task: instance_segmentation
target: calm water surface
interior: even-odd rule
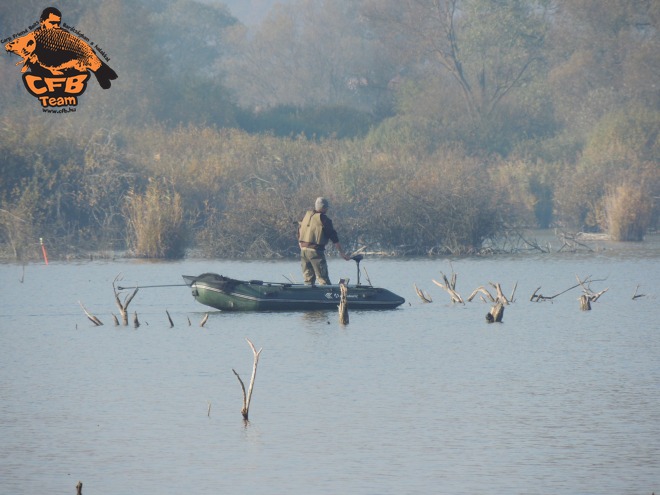
[[[213,271],[233,277],[282,281],[285,277],[300,279],[297,261],[262,262],[186,261],[175,263],[148,263],[129,260],[63,263],[0,266],[0,494],[72,494],[79,479],[86,494],[429,494],[660,494],[660,239],[653,237],[640,244],[596,243],[597,252],[476,258],[391,260],[368,257],[362,264],[374,284],[386,287],[408,299],[400,309],[382,312],[351,312],[349,325],[341,326],[335,313],[232,314],[213,311],[203,329],[198,324],[208,310],[194,301],[187,287],[143,288],[130,305],[143,323],[139,328],[114,326],[111,313],[117,314],[111,283],[121,273],[123,284],[180,284],[180,275]],[[516,301],[505,309],[503,324],[486,325],[484,317],[490,306],[480,301],[452,306],[446,293],[432,283],[453,270],[458,274],[457,290],[466,298],[476,287],[499,281],[508,296],[517,282]],[[604,280],[591,284],[594,291],[610,288],[588,313],[579,310],[577,288],[547,303],[528,301],[537,286],[544,295],[553,295],[575,284],[577,276]],[[242,394],[232,367],[248,382],[253,358],[246,337],[262,350],[248,424],[241,418]],[[355,277],[355,264],[332,259],[330,275]],[[413,283],[432,295],[434,302],[426,305],[415,295]],[[106,324],[96,328],[85,316],[78,301]],[[637,284],[646,297],[632,300]],[[169,311],[176,325],[171,329],[165,311]]]

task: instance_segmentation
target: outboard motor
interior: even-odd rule
[[[359,254],[358,255],[352,256],[351,259],[355,261],[357,265],[357,286],[361,286],[360,279],[360,265],[359,267],[360,262],[363,258],[363,255]]]

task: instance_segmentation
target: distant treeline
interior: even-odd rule
[[[42,115],[35,99],[24,90],[14,54],[0,59],[0,257],[21,260],[37,257],[39,237],[47,241],[51,257],[77,255],[86,251],[125,251],[134,256],[178,258],[193,250],[196,255],[219,257],[287,256],[296,253],[296,223],[319,194],[332,200],[332,216],[345,246],[402,254],[470,253],[520,227],[559,227],[570,230],[606,232],[618,240],[641,240],[648,229],[658,229],[660,186],[660,59],[660,2],[607,0],[454,0],[402,2],[395,0],[292,0],[272,11],[261,25],[249,31],[221,4],[184,0],[74,0],[63,7],[63,20],[102,45],[119,77],[107,91],[90,84],[75,114]],[[28,0],[18,5],[0,5],[0,33],[8,37],[31,24],[44,5]]]

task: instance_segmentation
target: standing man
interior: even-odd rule
[[[351,258],[343,252],[337,233],[334,229],[332,221],[326,214],[329,207],[328,200],[322,197],[318,197],[315,202],[314,210],[307,211],[299,226],[298,237],[301,254],[301,263],[305,284],[314,285],[317,279],[320,286],[330,284],[327,263],[325,256],[325,247],[328,241],[332,241],[342,257],[347,261]]]

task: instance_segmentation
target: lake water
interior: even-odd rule
[[[405,305],[393,311],[350,312],[350,325],[340,326],[336,312],[296,313],[221,313],[196,303],[187,287],[142,288],[131,303],[129,312],[137,311],[142,326],[114,327],[111,314],[117,314],[111,283],[121,273],[121,285],[182,284],[181,275],[211,271],[238,278],[284,281],[284,276],[300,280],[298,261],[254,262],[187,260],[173,263],[124,260],[0,266],[0,494],[73,494],[80,479],[85,494],[430,494],[660,494],[660,238],[653,236],[640,244],[592,243],[596,252],[537,254],[476,258],[399,260],[367,257],[362,263],[372,282],[406,297]],[[486,324],[485,316],[491,306],[481,301],[452,306],[448,295],[431,281],[456,271],[458,292],[465,298],[477,287],[498,281],[508,296],[517,282],[515,302],[505,308],[503,324]],[[545,303],[529,302],[535,288],[548,297],[576,284],[576,276],[598,278],[590,287],[596,292],[609,289],[588,311],[580,311],[577,288]],[[232,368],[248,383],[254,359],[246,337],[262,350],[247,424],[241,416],[242,393]],[[355,263],[332,259],[330,275],[355,277]],[[415,295],[413,283],[433,296],[433,303],[425,304]],[[79,302],[106,324],[97,328],[85,317]],[[632,300],[637,286],[647,296]],[[176,326],[171,328],[164,311],[168,310]],[[205,327],[198,323],[210,311]]]

